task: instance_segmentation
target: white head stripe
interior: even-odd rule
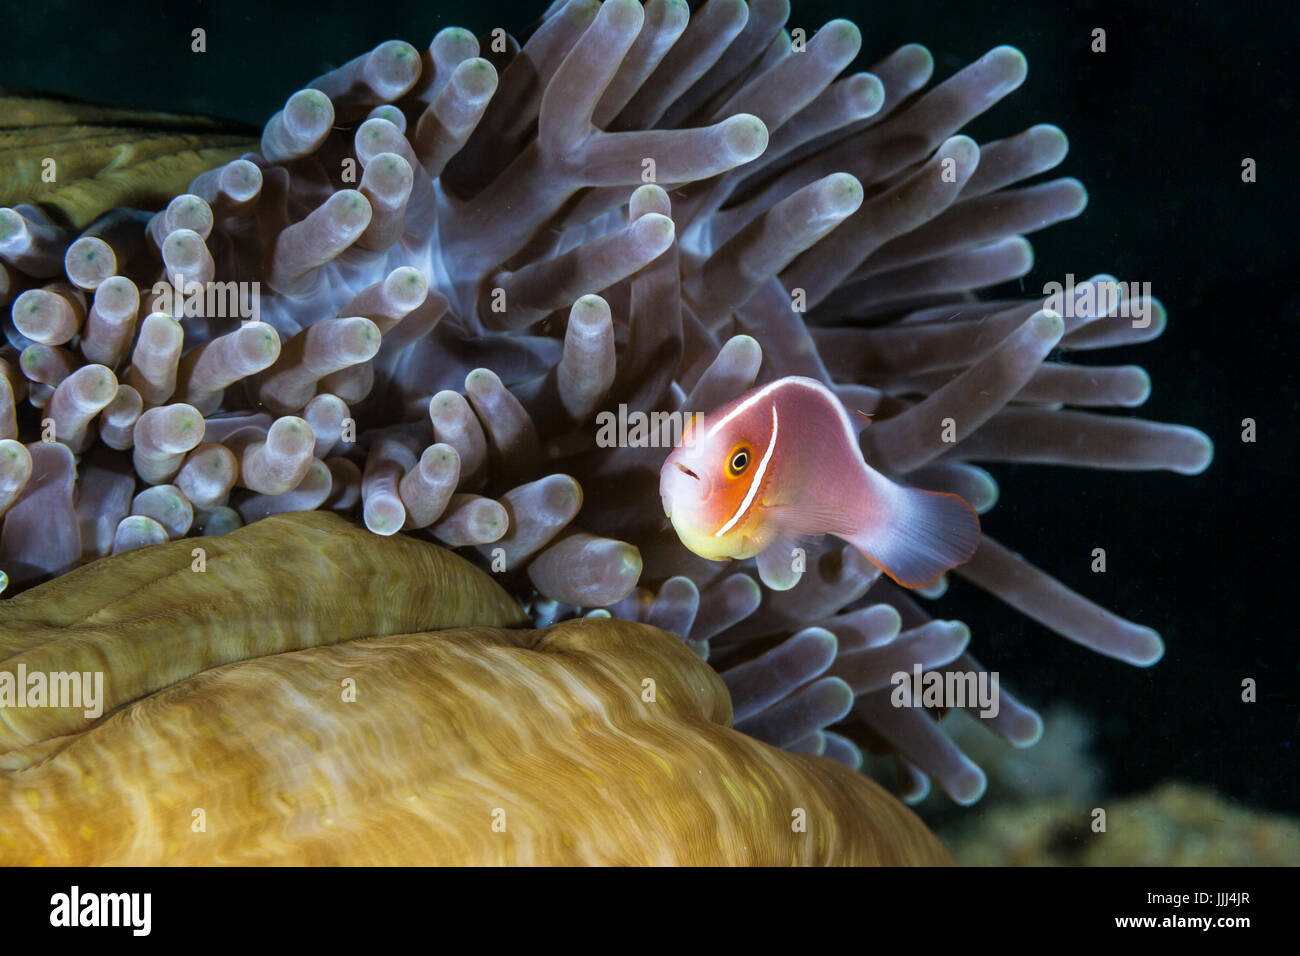
[[[718,530],[714,533],[714,537],[720,537],[732,528],[748,510],[753,502],[775,449],[779,425],[776,407],[773,403],[772,410],[772,433],[768,445],[757,470],[744,498],[737,512]]]
[[[822,395],[838,416],[850,446],[857,446],[857,433],[846,410],[835,394],[821,383],[811,379],[799,377],[786,377],[771,382],[756,391],[710,427],[705,435],[706,439],[711,438],[732,420],[752,407],[777,388],[784,386],[799,386],[809,389]]]
[[[763,398],[771,391],[785,380],[778,380],[768,384],[760,389],[725,415],[709,429],[705,437],[712,438],[716,433],[733,419],[747,410]]]

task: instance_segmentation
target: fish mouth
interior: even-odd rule
[[[660,495],[665,515],[672,519],[674,512],[674,504],[679,502],[685,504],[707,499],[709,488],[709,481],[682,463],[673,461],[670,468],[665,466],[660,479]],[[686,478],[691,479],[691,484],[687,483]]]

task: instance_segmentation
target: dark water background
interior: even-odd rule
[[[1025,85],[964,131],[985,142],[1042,122],[1055,122],[1070,136],[1071,154],[1051,176],[1076,175],[1091,193],[1084,216],[1033,235],[1037,266],[1022,282],[1026,296],[1071,272],[1080,280],[1099,271],[1150,284],[1169,312],[1168,331],[1152,344],[1073,356],[1078,363],[1143,364],[1155,387],[1140,416],[1199,427],[1216,442],[1216,459],[1205,475],[1118,473],[1026,466],[994,468],[1003,496],[984,524],[989,532],[1104,606],[1162,632],[1167,656],[1151,669],[1135,669],[1073,646],[957,580],[936,613],[971,623],[974,653],[1035,707],[1068,700],[1093,717],[1111,792],[1139,792],[1167,778],[1203,782],[1252,805],[1300,811],[1297,737],[1300,732],[1300,596],[1296,585],[1297,273],[1294,236],[1298,169],[1295,50],[1299,49],[1296,4],[1101,2],[1096,3],[794,1],[791,25],[813,30],[832,16],[853,18],[865,34],[862,70],[904,42],[922,42],[934,53],[936,80],[945,78],[995,45],[1009,42],[1026,53],[1031,68]],[[279,3],[5,0],[0,43],[0,86],[55,91],[140,108],[210,113],[259,125],[308,80],[387,39],[402,38],[421,48],[445,25],[516,31],[539,16],[543,5],[510,0]],[[1089,572],[1092,548],[1106,548],[1110,573]],[[207,30],[207,53],[190,53],[190,30]],[[1107,30],[1107,53],[1090,52],[1091,30]],[[1258,421],[1257,443],[1239,440],[1244,417]],[[1241,702],[1241,681],[1257,680],[1259,702]],[[1240,181],[1245,156],[1258,162],[1258,182]]]

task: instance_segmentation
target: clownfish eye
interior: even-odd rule
[[[750,452],[748,448],[742,445],[733,450],[729,458],[727,466],[729,474],[733,477],[737,477],[744,473],[748,466],[750,461]]]

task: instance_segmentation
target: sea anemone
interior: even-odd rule
[[[858,54],[862,36],[850,21],[832,20],[810,37],[785,30],[787,0],[710,0],[692,11],[683,0],[557,2],[523,38],[442,29],[424,52],[393,40],[307,84],[264,127],[259,150],[204,172],[153,216],[118,208],[77,234],[54,208],[25,203],[0,211],[0,296],[13,302],[0,369],[0,568],[21,588],[105,555],[190,535],[217,534],[276,513],[324,508],[360,517],[373,533],[427,535],[490,569],[540,626],[581,614],[635,619],[674,633],[718,670],[732,697],[736,728],[777,746],[861,766],[863,745],[895,753],[903,796],[918,799],[933,781],[962,804],[984,792],[984,774],[948,739],[932,710],[892,706],[890,676],[900,671],[981,672],[963,623],[933,619],[851,547],[823,546],[790,590],[761,587],[751,566],[711,564],[686,552],[665,523],[656,490],[662,447],[604,447],[597,440],[598,413],[706,412],[762,381],[792,373],[820,379],[871,422],[860,442],[870,465],[904,484],[961,494],[982,513],[995,505],[998,485],[977,461],[1200,472],[1212,454],[1200,431],[1097,412],[1142,404],[1150,384],[1139,367],[1071,367],[1059,353],[1147,341],[1165,327],[1159,302],[1120,300],[1114,279],[1098,275],[1055,301],[979,300],[975,293],[1029,272],[1027,233],[1079,214],[1087,196],[1073,178],[1018,185],[1062,162],[1067,140],[1050,125],[980,145],[958,131],[1025,80],[1025,57],[1001,46],[928,90],[933,61],[923,46],[905,45],[864,72],[841,75]],[[1152,664],[1164,650],[1157,633],[1103,610],[987,536],[959,574],[1066,638],[1134,665]],[[1017,747],[1035,742],[1042,721],[1002,687],[999,712],[983,723]]]

